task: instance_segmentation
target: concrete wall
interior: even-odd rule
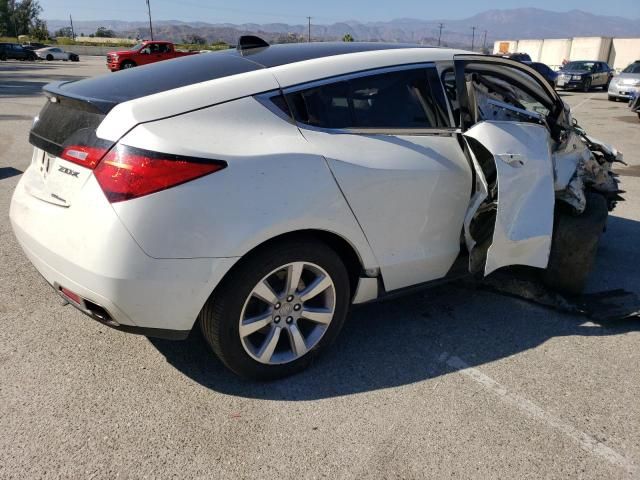
[[[90,37],[86,36],[84,37],[80,36],[76,36],[75,39],[76,43],[80,43],[84,42],[89,43],[101,43],[105,44],[114,43],[127,43],[133,45],[137,43],[136,39],[118,38],[94,37]]]
[[[517,40],[499,40],[494,43],[494,53],[501,53],[500,48],[509,48],[509,52],[521,52],[528,53],[534,61],[539,61],[557,69],[564,60],[598,60],[608,62],[611,67],[617,70],[623,69],[630,63],[636,60],[640,60],[640,38],[581,37],[576,37],[572,39]]]
[[[572,39],[544,39],[539,61],[548,65],[553,68],[558,68],[562,65],[563,61],[569,59],[571,51]]]
[[[116,50],[125,50],[127,47],[103,46],[97,46],[75,45],[62,45],[60,47],[67,51],[75,53],[81,56],[105,56],[108,52]]]
[[[604,37],[575,37],[572,42],[569,60],[595,60],[608,61],[612,38]]]
[[[622,70],[631,63],[637,60],[640,60],[640,38],[614,38],[612,42],[612,46],[609,59],[609,65],[618,70]]]
[[[519,40],[517,46],[517,51],[521,53],[527,53],[531,57],[532,61],[540,61],[542,50],[544,40]]]

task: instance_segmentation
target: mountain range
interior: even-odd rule
[[[313,24],[311,32],[313,40],[338,40],[348,33],[356,40],[423,43],[428,44],[437,43],[440,23],[444,24],[442,39],[443,45],[468,47],[472,41],[472,27],[476,27],[474,42],[477,47],[486,42],[488,47],[495,39],[550,38],[562,38],[580,36],[604,36],[629,37],[640,36],[640,19],[598,15],[579,10],[564,12],[555,12],[534,8],[521,8],[505,10],[489,10],[462,20],[424,20],[412,18],[400,18],[387,21],[363,22],[352,20],[330,24]],[[266,24],[250,23],[241,24],[194,22],[171,20],[154,21],[154,37],[180,42],[189,37],[195,35],[205,38],[208,42],[222,41],[233,44],[242,34],[258,34],[270,42],[299,41],[307,38],[307,24],[270,23]],[[148,22],[143,21],[101,20],[97,21],[73,21],[76,34],[90,35],[100,26],[113,30],[120,37],[149,38]],[[68,25],[68,21],[51,19],[47,21],[51,32]]]

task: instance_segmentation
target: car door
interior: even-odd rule
[[[441,84],[433,64],[394,67],[331,79],[285,90],[285,95],[302,134],[320,155],[324,156],[331,171],[379,261],[385,289],[392,290],[440,278],[447,274],[460,251],[462,226],[471,193],[471,169],[452,127]]]
[[[139,51],[139,55],[136,56],[135,61],[137,65],[143,65],[154,62],[153,55],[154,55],[153,51],[154,51],[152,47],[156,44],[148,44]]]
[[[552,234],[555,197],[552,152],[552,141],[547,119],[558,115],[562,108],[560,99],[539,73],[523,64],[507,60],[473,55],[457,55],[454,60],[457,91],[463,136],[477,175],[474,195],[465,220],[465,238],[470,254],[470,267],[472,271],[484,271],[485,275],[506,265],[525,265],[542,268],[547,266]]]

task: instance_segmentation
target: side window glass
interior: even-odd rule
[[[443,121],[431,94],[425,68],[417,70],[406,70],[358,78],[350,80],[354,117],[354,126],[364,128],[435,128],[443,125]]]
[[[296,92],[287,96],[296,120],[302,123],[323,128],[347,128],[353,126],[350,109],[349,94],[349,87],[348,82],[344,81],[311,88],[300,92]]]
[[[296,121],[317,127],[338,129],[343,128],[408,129],[440,128],[449,127],[446,101],[435,68],[431,74],[424,68],[412,70],[403,70],[360,77],[307,89],[286,95]]]
[[[447,98],[451,107],[452,112],[455,123],[459,127],[460,116],[460,112],[459,103],[457,96],[457,90],[455,78],[455,74],[453,69],[447,69],[441,74],[441,79],[445,92]]]

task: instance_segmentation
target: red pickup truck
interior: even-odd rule
[[[129,50],[116,51],[107,53],[107,66],[112,71],[116,71],[156,62],[194,54],[199,52],[180,52],[175,50],[173,43],[164,41],[145,41],[134,46]]]

